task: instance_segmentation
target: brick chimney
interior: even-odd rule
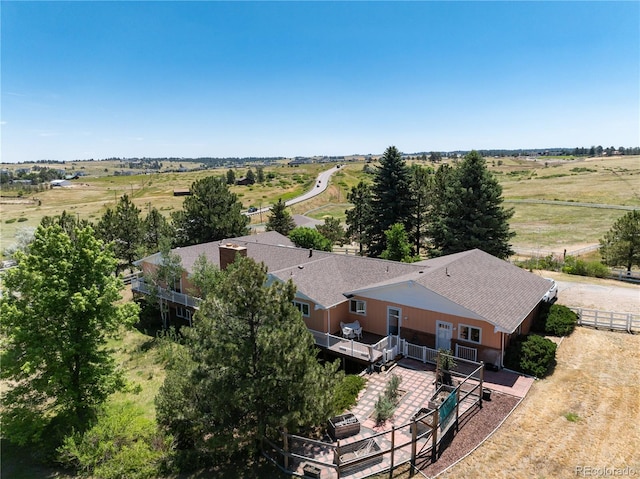
[[[247,256],[247,249],[246,247],[231,243],[227,243],[219,245],[220,263],[220,269],[224,270],[231,264],[235,261],[236,255]]]

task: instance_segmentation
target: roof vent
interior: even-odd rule
[[[304,265],[298,265],[298,269],[302,270],[303,268],[304,270]]]

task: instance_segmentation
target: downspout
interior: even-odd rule
[[[500,368],[504,368],[504,339],[505,333],[503,332],[501,332],[501,347],[500,364]]]

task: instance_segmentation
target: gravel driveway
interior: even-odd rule
[[[613,280],[606,280],[594,278],[576,277],[575,282],[572,276],[553,272],[545,271],[539,273],[543,276],[555,279],[559,287],[558,302],[571,307],[579,307],[607,311],[640,313],[640,286]]]

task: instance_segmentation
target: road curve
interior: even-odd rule
[[[340,164],[330,169],[322,172],[317,177],[313,187],[305,193],[295,198],[289,200],[284,203],[287,207],[310,199],[322,193],[327,189],[331,176],[340,169]],[[271,206],[267,206],[250,213],[246,212],[245,214],[252,216],[261,213],[268,212],[271,208]]]

